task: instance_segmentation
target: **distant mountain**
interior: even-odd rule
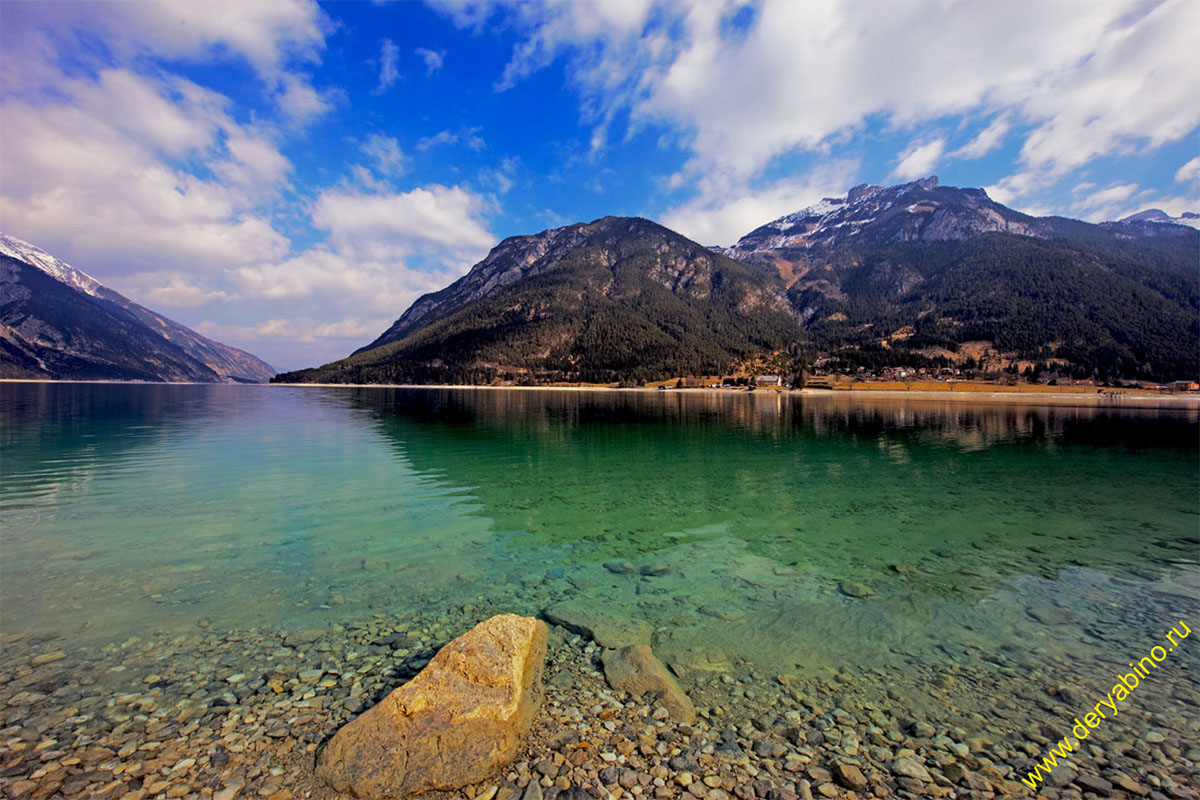
[[[608,217],[595,221],[504,240],[463,277],[442,291],[420,297],[380,338],[345,359],[313,369],[281,374],[275,380],[283,382],[488,382],[494,379],[595,381],[644,380],[678,375],[727,373],[737,361],[784,348],[801,334],[777,277],[717,253],[646,219]]]
[[[452,383],[648,380],[680,375],[728,374],[734,368],[790,370],[812,364],[847,371],[895,366],[972,369],[1099,378],[1176,379],[1200,376],[1200,230],[1145,217],[1095,225],[1072,219],[1026,215],[995,202],[981,189],[945,187],[932,177],[899,186],[864,185],[754,229],[730,248],[705,248],[648,220],[612,217],[504,240],[463,278],[419,299],[378,338],[342,361],[278,376],[276,381]]]
[[[0,233],[0,377],[90,380],[130,380],[221,383],[263,383],[275,373],[272,367],[247,352],[215,342],[110,290],[88,275],[27,242]]]
[[[1145,218],[1096,225],[1058,217],[1031,217],[992,201],[984,190],[944,187],[933,177],[898,186],[857,186],[844,198],[831,198],[757,228],[724,253],[760,266],[781,277],[808,341],[832,365],[843,369],[897,365],[933,366],[967,359],[960,346],[968,342],[986,344],[1002,363],[1060,368],[1078,376],[1166,378],[1196,376],[1200,333],[1200,231]]]
[[[987,233],[1006,233],[1034,238],[1058,239],[1091,246],[1114,246],[1131,237],[1165,236],[1186,247],[1192,235],[1178,227],[1144,224],[1154,222],[1200,227],[1200,217],[1190,213],[1174,219],[1155,209],[1120,220],[1096,225],[1061,217],[1033,217],[994,202],[983,189],[941,186],[936,175],[909,183],[888,187],[862,184],[851,189],[845,198],[826,198],[815,205],[772,221],[743,236],[733,247],[722,250],[729,256],[751,262],[776,264],[785,261],[802,270],[806,265],[822,262],[834,253],[914,242],[965,241]]]
[[[1120,222],[1125,223],[1134,223],[1143,222],[1177,224],[1200,229],[1200,214],[1192,212],[1183,212],[1180,217],[1172,217],[1160,209],[1149,209],[1123,218]]]
[[[962,241],[985,233],[998,231],[1031,236],[1041,235],[1048,228],[1037,219],[992,202],[983,189],[960,189],[940,186],[935,176],[899,186],[885,187],[864,184],[852,188],[846,198],[825,198],[818,204],[780,218],[749,232],[725,253],[741,260],[777,263],[784,259],[802,265],[849,247],[863,248],[907,242]]]

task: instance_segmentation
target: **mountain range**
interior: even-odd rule
[[[706,247],[645,218],[610,217],[506,239],[462,277],[440,291],[422,296],[374,341],[335,363],[274,376],[277,382],[360,383],[636,383],[690,375],[797,374],[810,369],[852,373],[897,367],[978,374],[1164,380],[1200,378],[1200,215],[1171,217],[1156,208],[1100,225],[1061,217],[1033,217],[994,202],[983,189],[946,187],[931,177],[896,186],[863,185],[753,229],[730,247]],[[272,379],[273,368],[248,353],[213,341],[134,302],[27,242],[0,234],[0,377],[256,383]]]
[[[993,201],[983,189],[945,187],[932,177],[897,186],[864,185],[754,229],[729,248],[707,248],[646,219],[610,217],[504,240],[464,276],[443,290],[420,297],[377,339],[341,361],[277,376],[274,381],[347,383],[636,382],[685,375],[715,375],[755,369],[793,372],[818,366],[847,371],[885,367],[981,367],[977,358],[987,352],[994,370],[1064,373],[1078,377],[1166,380],[1197,377],[1200,346],[1200,237],[1195,214],[1176,219],[1154,210],[1100,225],[1059,217],[1030,217]]]
[[[0,234],[0,378],[223,383],[265,383],[276,373],[272,367],[249,353],[211,340],[186,327],[133,302],[89,276],[31,244],[11,236]]]

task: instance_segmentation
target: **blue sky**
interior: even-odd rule
[[[945,185],[984,186],[994,198],[1023,211],[1100,221],[1157,206],[1175,215],[1200,207],[1200,2],[1089,2],[1001,0],[704,1],[311,3],[306,1],[31,3],[0,1],[0,230],[42,247],[142,304],[287,369],[330,361],[373,339],[415,299],[464,273],[502,238],[611,214],[648,216],[706,244],[728,245],[756,226],[858,183],[897,183],[936,173]]]

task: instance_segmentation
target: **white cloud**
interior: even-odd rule
[[[479,135],[480,127],[471,127],[455,132],[448,130],[443,130],[432,136],[420,138],[415,146],[418,151],[426,151],[437,146],[461,145],[477,153],[486,147],[486,141]]]
[[[362,247],[337,249],[321,245],[284,260],[234,270],[231,277],[242,299],[256,301],[257,313],[262,313],[262,301],[285,301],[289,314],[307,312],[325,320],[332,314],[352,315],[358,313],[396,317],[421,294],[441,289],[466,271],[463,265],[432,267],[426,264],[410,267],[406,252],[375,244]]]
[[[5,168],[0,204],[0,225],[70,260],[81,257],[97,271],[120,274],[151,268],[168,252],[174,268],[205,271],[282,256],[288,243],[255,207],[256,201],[283,188],[290,165],[261,129],[239,125],[226,114],[222,97],[181,80],[154,81],[123,70],[107,70],[92,80],[62,80],[54,95],[33,103],[9,97],[3,105],[4,136],[0,138],[0,158]],[[194,161],[204,164],[214,177],[201,178],[176,164]]]
[[[321,30],[322,14],[316,3],[309,0],[253,0],[249,2],[229,3],[222,0],[176,0],[172,2],[133,3],[121,12],[138,36],[137,46],[152,47],[155,52],[203,60],[210,58],[213,50],[225,49],[241,55],[263,73],[277,71],[287,60],[315,61],[324,47],[324,38]],[[130,32],[128,28],[125,35],[131,40]]]
[[[614,68],[607,73],[612,81],[624,81],[629,65],[622,65],[616,60],[620,51],[638,47],[638,39],[643,31],[655,4],[654,0],[606,0],[602,2],[571,2],[511,5],[507,10],[515,16],[515,23],[526,32],[527,38],[516,45],[512,57],[495,85],[496,91],[506,91],[534,72],[546,66],[563,53],[583,45],[591,52],[577,54],[581,71],[578,77],[590,82],[608,65]],[[471,19],[470,25],[480,24]],[[583,69],[590,73],[585,78]]]
[[[983,3],[918,0],[890,3],[862,0],[835,3],[723,0],[686,4],[637,0],[629,3],[550,3],[500,6],[505,21],[522,35],[496,85],[502,91],[560,57],[581,99],[581,118],[593,126],[593,142],[604,148],[613,120],[629,117],[630,131],[660,123],[691,155],[675,185],[685,185],[716,172],[740,190],[763,176],[777,157],[804,151],[820,152],[866,126],[880,123],[901,131],[960,114],[995,115],[992,124],[952,155],[970,159],[990,152],[1018,127],[1022,130],[1021,170],[996,185],[1011,198],[1028,192],[1102,156],[1155,147],[1186,137],[1200,124],[1200,72],[1195,55],[1194,31],[1200,28],[1200,3],[1189,0],[1145,4],[1123,0],[1097,0],[1085,4],[1036,0]],[[495,24],[477,4],[459,3],[446,12],[461,25]]]
[[[850,160],[832,160],[802,176],[780,180],[770,184],[740,187],[712,185],[704,186],[696,199],[666,212],[660,221],[665,225],[705,245],[730,245],[742,236],[766,222],[808,206],[826,196],[844,196],[846,190],[854,181],[858,171],[858,163]]]
[[[1200,28],[1200,4],[1184,0],[1167,0],[1136,19],[1115,19],[1097,33],[1090,51],[1068,70],[1040,75],[1021,105],[1023,115],[1039,123],[1026,138],[1020,154],[1020,169],[1006,180],[1009,187],[1021,187],[1020,193],[1028,193],[1051,184],[1073,170],[1084,166],[1099,156],[1147,151],[1190,135],[1200,123],[1200,106],[1194,100],[1200,93],[1200,74],[1195,53],[1194,31]]]
[[[480,253],[495,243],[495,238],[482,223],[484,200],[479,196],[459,187],[432,185],[399,194],[372,194],[340,189],[325,190],[313,205],[312,222],[316,227],[329,231],[331,241],[339,248],[370,246],[392,247],[407,252],[417,248],[447,254],[448,261],[461,260],[459,254]]]
[[[290,63],[316,62],[324,48],[324,14],[312,0],[249,0],[232,4],[222,0],[160,0],[153,2],[108,4],[71,3],[55,4],[53,9],[5,8],[5,23],[104,32],[103,43],[122,61],[146,54],[203,62],[234,56],[245,60],[265,77],[278,75]]]
[[[1088,194],[1076,204],[1076,208],[1089,209],[1124,202],[1137,193],[1140,187],[1134,183],[1119,185],[1112,185],[1102,190]]]
[[[461,28],[470,29],[478,33],[482,32],[484,24],[491,18],[496,9],[496,4],[494,0],[436,0],[432,2],[426,2],[440,12],[449,16],[455,25]]]
[[[307,316],[276,317],[249,324],[228,324],[205,319],[191,326],[196,331],[215,340],[239,346],[252,352],[282,370],[287,370],[319,365],[345,357],[348,353],[373,340],[391,324],[393,317],[352,317],[330,322]],[[297,357],[301,344],[303,356]]]
[[[317,63],[325,46],[324,31],[331,24],[313,0],[254,0],[232,3],[221,0],[163,0],[155,2],[98,3],[32,3],[5,6],[4,90],[28,92],[52,87],[64,77],[54,65],[55,53],[71,51],[80,64],[89,65],[98,72],[114,65],[142,65],[149,59],[181,60],[202,63],[241,61],[253,68],[267,92],[275,97],[287,115],[319,108],[320,98],[308,94],[307,80],[295,70]]]
[[[382,94],[400,78],[398,67],[399,49],[390,39],[384,38],[381,43],[380,66],[380,73],[378,83],[372,94]]]
[[[417,48],[414,52],[423,59],[426,70],[426,76],[430,77],[441,69],[444,63],[445,51],[436,51],[425,48]]]
[[[287,370],[319,365],[339,359],[376,338],[394,321],[394,316],[364,317],[356,315],[329,322],[310,316],[270,317],[260,322],[249,324],[228,324],[206,319],[191,326],[200,333],[221,342],[234,343],[256,354],[282,370]],[[303,345],[303,356],[297,357],[297,344]]]
[[[664,59],[643,59],[634,67],[645,70],[634,114],[681,125],[688,133],[698,172],[715,163],[743,175],[754,175],[775,157],[797,149],[813,149],[837,135],[862,125],[870,115],[880,115],[901,126],[986,106],[999,96],[1018,95],[1042,75],[1067,68],[1087,53],[1100,31],[1120,13],[1109,4],[1025,3],[955,4],[936,2],[811,4],[769,0],[757,7],[757,16],[745,34],[730,35],[727,22],[736,5],[716,3],[689,8],[682,21],[684,38],[670,45]]]
[[[945,140],[940,138],[927,142],[912,142],[898,157],[898,162],[891,176],[901,180],[909,180],[932,174],[944,150]]]
[[[214,163],[213,170],[225,180],[228,185],[240,188],[252,196],[272,195],[285,181],[292,168],[291,164],[265,135],[248,128],[230,129],[225,140],[225,146],[230,158]]]
[[[948,154],[947,158],[958,159],[976,159],[988,154],[1001,145],[1011,128],[1011,122],[1007,116],[1001,115],[985,128],[980,131],[970,142]]]
[[[483,167],[479,172],[478,180],[483,186],[494,189],[498,194],[504,195],[514,186],[515,176],[519,166],[519,160],[514,157],[506,157],[501,159],[495,167]]]
[[[370,134],[361,146],[363,153],[372,159],[377,170],[384,175],[395,176],[403,173],[407,167],[407,159],[395,138],[377,134]]]
[[[1078,199],[1071,205],[1071,211],[1080,218],[1087,221],[1096,222],[1120,218],[1141,209],[1130,210],[1131,198],[1144,197],[1145,193],[1140,191],[1140,186],[1134,182],[1125,184],[1113,184],[1099,190],[1086,189],[1078,193]]]
[[[190,276],[179,273],[163,272],[156,272],[130,276],[112,287],[152,309],[165,308],[196,308],[215,301],[225,301],[231,296],[223,290],[198,285]]]
[[[0,152],[5,177],[0,188],[0,225],[110,279],[171,265],[135,299],[196,303],[206,291],[178,274],[213,275],[228,267],[282,257],[289,247],[262,206],[287,189],[292,164],[279,150],[279,132],[262,117],[245,124],[234,119],[230,98],[175,75],[154,59],[205,62],[243,61],[253,69],[267,93],[287,114],[312,117],[322,102],[294,68],[317,61],[324,46],[322,12],[310,1],[230,3],[203,2],[29,4],[4,8],[4,48],[0,50],[0,74],[5,75]],[[70,72],[59,68],[59,54],[72,53]]]
[[[1174,176],[1175,181],[1181,183],[1192,183],[1200,181],[1200,157],[1196,157],[1181,166]]]
[[[240,267],[230,272],[241,298],[288,302],[302,315],[307,307],[318,318],[340,313],[348,316],[358,313],[395,317],[421,294],[443,288],[483,257],[496,240],[487,229],[482,216],[488,205],[483,197],[459,187],[432,185],[401,193],[372,193],[346,188],[327,189],[317,198],[312,210],[313,225],[328,232],[327,241],[293,256]]]
[[[1117,220],[1148,209],[1159,209],[1174,217],[1178,217],[1185,212],[1197,210],[1195,197],[1158,195],[1153,189],[1143,188],[1137,183],[1115,184],[1097,190],[1094,185],[1082,184],[1073,192],[1075,199],[1069,208],[1072,215],[1090,222]]]
[[[290,120],[300,125],[306,124],[327,113],[333,109],[333,104],[327,97],[318,92],[305,80],[295,75],[285,75],[280,80],[280,88],[276,100],[280,108]]]

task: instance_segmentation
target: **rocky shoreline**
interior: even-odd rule
[[[721,671],[694,670],[679,678],[696,710],[695,722],[678,721],[667,707],[611,689],[603,674],[604,649],[584,635],[556,625],[551,630],[545,673],[545,700],[526,745],[502,774],[460,792],[423,794],[431,800],[536,800],[640,797],[721,800],[896,797],[990,798],[1032,793],[1019,781],[1108,675],[1085,676],[1087,685],[1066,685],[1061,675],[1081,676],[1064,657],[1030,668],[998,655],[987,667],[947,664],[921,671],[853,668],[794,674],[767,674],[736,657]],[[85,649],[56,634],[9,636],[0,663],[0,787],[9,798],[70,798],[331,799],[336,795],[313,777],[317,745],[424,667],[440,646],[499,609],[471,604],[399,617],[384,614],[320,630],[257,629],[153,634]],[[1181,659],[1121,710],[1120,723],[1095,732],[1073,763],[1056,769],[1040,795],[1051,798],[1115,797],[1200,798],[1200,700],[1193,660]]]

